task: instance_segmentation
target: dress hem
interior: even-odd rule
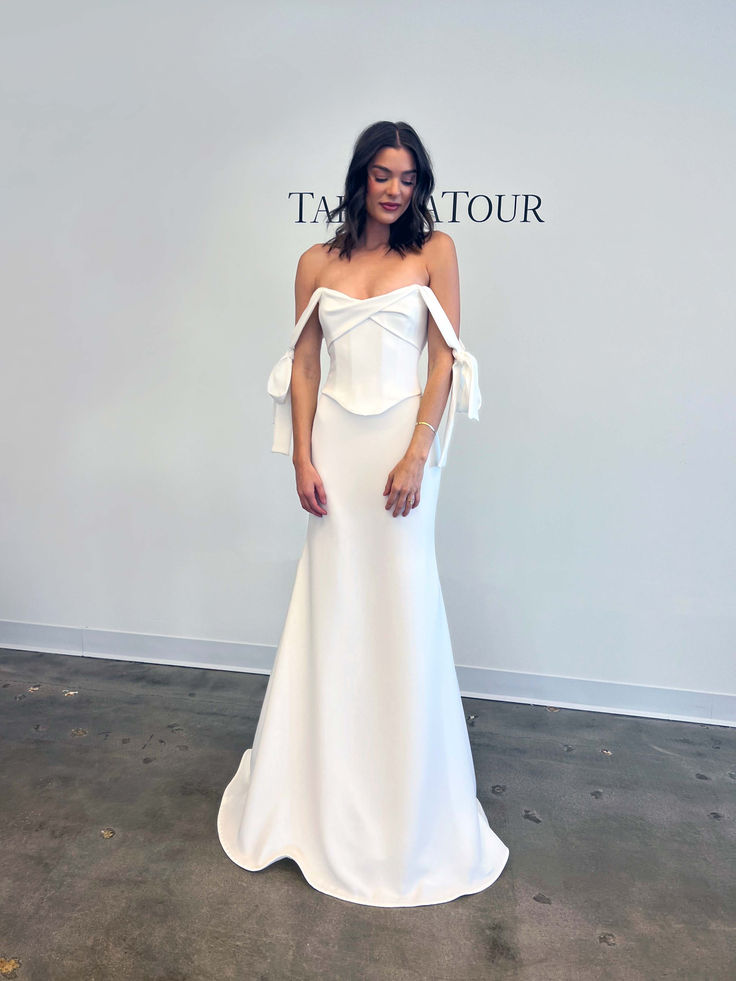
[[[507,864],[510,853],[508,846],[499,841],[503,848],[501,864],[482,879],[457,891],[453,890],[436,898],[382,900],[370,900],[353,896],[322,883],[313,875],[299,848],[292,846],[274,855],[260,865],[254,866],[248,864],[236,857],[236,850],[231,848],[223,836],[222,821],[223,807],[227,806],[227,787],[218,813],[217,828],[220,843],[227,857],[237,866],[251,872],[259,872],[276,862],[287,858],[295,862],[307,883],[316,890],[343,901],[361,905],[388,908],[412,907],[447,903],[466,895],[471,895],[482,891],[492,885],[500,876]],[[231,783],[237,780],[237,773]],[[248,756],[249,750],[243,756]],[[480,810],[481,805],[477,802]]]
[[[311,887],[329,896],[348,902],[361,905],[386,908],[403,908],[447,903],[463,896],[475,894],[489,887],[498,879],[505,868],[509,857],[508,849],[500,867],[479,883],[440,898],[413,900],[383,901],[362,899],[338,892],[324,885],[319,884],[307,870],[303,859],[299,859],[296,854],[282,853],[270,859],[260,866],[253,868],[246,865],[234,858],[220,837],[220,842],[227,856],[235,865],[248,871],[255,872],[261,871],[276,862],[288,858],[295,862],[299,868],[304,878]]]

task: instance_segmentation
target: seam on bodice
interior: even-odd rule
[[[416,349],[421,353],[425,343],[420,344],[415,344],[412,338],[403,334],[397,329],[389,324],[380,321],[374,313],[346,326],[343,330],[333,336],[328,340],[325,334],[325,328],[324,323],[320,317],[326,347],[329,353],[336,343],[346,335],[369,322],[374,323],[382,329],[410,345]],[[426,339],[426,331],[423,339]]]

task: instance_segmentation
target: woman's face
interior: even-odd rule
[[[368,168],[366,191],[366,211],[368,216],[383,224],[389,225],[394,223],[406,210],[410,203],[417,177],[416,164],[412,153],[405,148],[384,147],[374,157]]]

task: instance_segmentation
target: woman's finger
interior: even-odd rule
[[[405,516],[408,512],[407,508],[408,506],[408,499],[411,494],[410,490],[398,495],[394,512],[394,516],[398,516],[401,512]]]
[[[323,486],[321,482],[315,484],[315,490],[314,497],[316,506],[320,509],[320,513],[326,513],[326,503],[327,505],[326,494]]]
[[[316,503],[314,500],[314,496],[300,491],[299,498],[303,509],[312,514],[318,515],[319,513],[316,509]]]
[[[321,503],[317,492],[314,489],[309,498],[310,505],[313,513],[319,516],[326,514],[326,510]]]

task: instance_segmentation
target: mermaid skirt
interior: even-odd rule
[[[337,898],[366,905],[392,907],[440,903],[487,888],[501,874],[510,852],[490,827],[476,794],[475,774],[436,561],[434,531],[441,470],[431,465],[438,449],[434,445],[424,471],[420,504],[405,517],[385,508],[384,486],[389,472],[403,456],[413,433],[420,396],[410,396],[378,415],[357,415],[321,392],[313,424],[312,457],[327,494],[327,516],[309,515],[305,545],[297,565],[293,589],[255,734],[221,800],[217,825],[222,847],[235,864],[255,872],[284,857],[293,858],[312,887]]]

